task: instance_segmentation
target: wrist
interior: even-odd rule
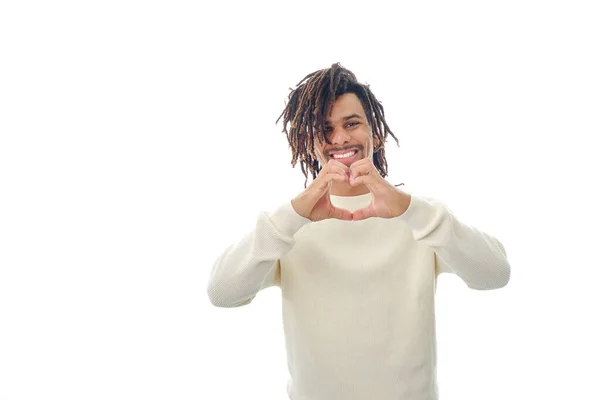
[[[405,213],[408,208],[409,208],[411,201],[411,195],[403,192],[398,189],[398,195],[395,204],[396,204],[396,208],[394,214],[395,217],[400,216]]]
[[[297,204],[297,198],[295,198],[291,200],[291,203],[292,207],[297,214],[302,217],[308,219],[308,215],[307,217],[299,208]]]

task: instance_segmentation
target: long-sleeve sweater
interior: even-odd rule
[[[480,290],[501,288],[509,282],[510,267],[504,247],[497,238],[460,222],[446,205],[436,199],[411,195],[410,205],[402,215],[394,218],[370,218],[358,221],[330,219],[314,222],[297,214],[289,201],[272,212],[260,212],[255,229],[223,252],[217,259],[210,274],[207,290],[212,304],[219,307],[236,307],[249,304],[261,289],[279,285],[282,295],[282,312],[289,373],[287,392],[291,400],[438,400],[434,299],[437,275],[444,272],[457,274],[470,288]],[[372,194],[347,197],[330,195],[333,206],[354,211],[369,205]]]

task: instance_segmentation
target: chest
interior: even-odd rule
[[[283,284],[287,283],[289,287],[308,281],[313,288],[321,285],[325,288],[338,287],[338,288],[363,286],[367,283],[380,286],[392,282],[405,282],[415,280],[426,279],[429,270],[433,271],[434,261],[433,253],[429,248],[414,240],[411,229],[402,221],[390,219],[373,218],[361,221],[328,220],[307,225],[295,235],[295,245],[281,260],[281,275]]]
[[[312,319],[309,325],[323,325],[333,315],[341,319],[366,326],[372,323],[370,316],[375,312],[381,312],[395,320],[406,320],[411,314],[420,315],[424,308],[431,307],[435,280],[434,253],[431,248],[413,239],[412,232],[403,222],[380,219],[372,221],[330,221],[326,224],[308,224],[295,235],[296,242],[292,249],[280,259],[282,297],[287,311],[299,317]]]

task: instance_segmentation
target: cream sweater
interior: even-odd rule
[[[224,251],[212,268],[207,289],[212,304],[218,307],[237,307],[249,304],[260,290],[275,285],[281,287],[283,322],[290,378],[286,389],[291,400],[438,400],[436,369],[436,342],[434,300],[437,276],[444,272],[455,273],[471,288],[480,290],[502,288],[509,281],[510,267],[504,247],[497,238],[460,222],[443,203],[434,199],[412,195],[411,203],[405,213],[395,218],[371,218],[360,221],[325,220],[313,222],[297,214],[289,201],[270,213],[260,213],[254,230]],[[354,211],[369,205],[372,194],[351,197],[331,196],[332,205]]]

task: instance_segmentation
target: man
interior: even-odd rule
[[[510,268],[503,245],[495,237],[464,224],[440,201],[403,192],[386,181],[387,169],[384,146],[388,134],[398,141],[385,122],[383,108],[367,85],[359,83],[353,73],[337,63],[328,68],[307,75],[290,94],[282,115],[284,129],[293,152],[292,167],[299,158],[304,175],[312,173],[313,182],[293,199],[270,213],[260,213],[254,230],[224,251],[213,266],[207,289],[212,304],[219,307],[237,307],[249,304],[260,290],[275,285],[281,287],[284,330],[290,378],[286,389],[291,400],[428,400],[437,399],[436,354],[434,299],[437,275],[444,272],[457,274],[470,288],[482,290],[501,288],[509,282]]]

